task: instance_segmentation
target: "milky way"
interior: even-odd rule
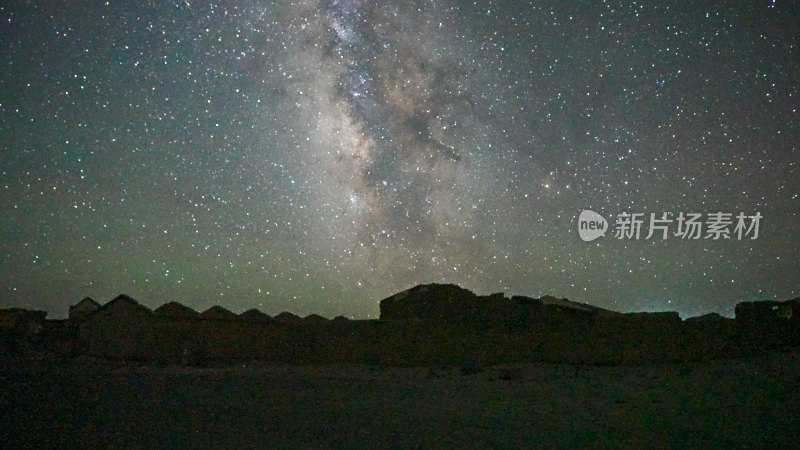
[[[715,311],[730,316],[737,301],[798,296],[800,246],[798,169],[800,57],[798,48],[799,10],[781,3],[681,7],[608,2],[579,6],[573,2],[305,1],[215,3],[182,1],[69,7],[53,2],[16,2],[1,7],[0,144],[0,293],[2,305],[44,308],[59,316],[84,295],[104,301],[123,291],[152,307],[174,299],[201,310],[218,303],[236,312],[255,307],[271,314],[281,311],[374,318],[379,299],[418,283],[453,282],[481,293],[555,295],[618,310],[678,310],[683,316]],[[600,212],[613,223],[617,213],[761,213],[763,219],[757,240],[615,239],[613,233],[589,243],[578,237],[577,217],[584,208]]]
[[[465,62],[447,56],[450,34],[431,22],[418,22],[420,11],[411,6],[405,8],[374,6],[359,2],[334,2],[324,7],[325,14],[312,27],[311,35],[324,45],[304,50],[301,60],[315,62],[308,81],[320,101],[307,105],[309,118],[318,120],[318,125],[312,132],[310,159],[303,160],[303,166],[312,168],[313,178],[320,178],[317,211],[312,219],[321,221],[320,225],[337,224],[335,229],[324,229],[322,237],[344,235],[345,248],[365,253],[358,260],[369,261],[364,270],[380,270],[380,280],[386,281],[386,273],[399,268],[406,274],[389,277],[404,280],[415,279],[445,264],[436,254],[470,237],[474,232],[476,203],[490,191],[485,179],[494,174],[481,174],[492,167],[478,165],[469,154],[481,136],[472,131],[479,124],[472,112],[474,102],[466,85]],[[383,258],[381,254],[393,254],[392,258]],[[407,33],[411,26],[418,34]]]

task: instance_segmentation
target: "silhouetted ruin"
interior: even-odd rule
[[[165,304],[154,310],[154,314],[176,318],[194,318],[199,316],[199,313],[193,309],[174,301]]]
[[[256,309],[251,309],[246,311],[239,315],[242,320],[258,322],[268,322],[272,319],[268,315]]]
[[[201,313],[172,301],[153,311],[123,294],[100,307],[88,297],[71,308],[68,321],[47,321],[44,311],[0,310],[3,353],[51,356],[86,356],[111,359],[190,364],[251,360],[298,364],[359,363],[386,365],[482,365],[537,361],[598,365],[643,364],[739,357],[775,349],[800,345],[800,298],[784,302],[767,301],[738,303],[735,320],[712,314],[683,320],[674,312],[644,313],[621,313],[550,296],[532,298],[521,296],[506,297],[501,293],[481,296],[455,285],[419,285],[380,301],[380,320],[349,320],[340,316],[332,320],[313,314],[303,318],[286,311],[272,318],[254,308],[238,315],[218,305]]]
[[[223,307],[217,305],[208,309],[200,314],[202,318],[212,320],[234,320],[239,319],[237,315]]]
[[[78,303],[69,307],[69,315],[69,320],[77,320],[100,309],[101,305],[91,298],[90,297],[86,297]]]

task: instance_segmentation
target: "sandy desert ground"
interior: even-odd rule
[[[486,368],[476,373],[464,375],[461,368],[413,368],[353,366],[295,367],[251,363],[212,368],[158,367],[77,359],[50,361],[10,360],[0,361],[0,448],[194,447],[337,448],[539,448],[564,447],[625,448],[796,448],[800,440],[800,349],[743,359],[690,365],[678,364],[632,367],[598,367],[534,364]]]

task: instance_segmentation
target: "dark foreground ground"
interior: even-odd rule
[[[0,448],[186,447],[409,448],[621,447],[626,448],[797,448],[800,438],[800,350],[772,353],[752,359],[688,365],[678,364],[638,367],[583,367],[535,364],[488,368],[465,376],[459,368],[380,368],[360,366],[293,367],[252,364],[217,368],[156,367],[85,360],[36,361],[0,360]]]

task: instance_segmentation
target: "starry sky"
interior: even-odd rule
[[[800,48],[800,6],[791,1],[675,2],[556,1],[348,0],[67,2],[11,0],[0,5],[0,307],[46,308],[52,317],[65,317],[69,305],[88,295],[104,303],[123,291],[151,308],[175,300],[199,310],[218,304],[237,312],[255,307],[269,314],[285,311],[375,319],[380,299],[419,283],[453,282],[481,294],[553,295],[620,311],[677,311],[685,317],[711,312],[732,316],[736,302],[800,296]],[[667,239],[616,239],[612,231],[590,243],[578,238],[578,215],[587,208],[605,216],[611,228],[620,213],[702,213],[761,214],[758,239],[683,239],[672,232]]]

